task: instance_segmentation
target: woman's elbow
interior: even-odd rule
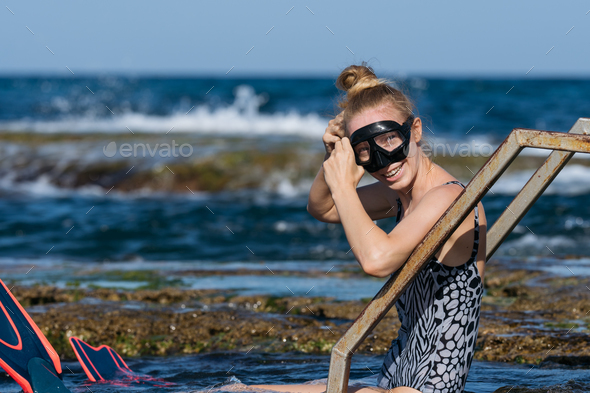
[[[390,263],[385,263],[389,259],[373,255],[361,261],[361,265],[365,273],[371,276],[381,278],[387,277],[398,269]]]
[[[307,207],[307,210],[309,214],[317,220],[322,222],[329,223],[340,223],[340,221],[338,217],[333,217],[333,215],[329,213],[331,212],[325,213],[321,213],[314,209],[308,203]]]
[[[378,268],[370,268],[368,269],[364,269],[365,273],[371,276],[379,278],[383,278],[387,277],[392,273],[390,273],[386,270]]]
[[[323,221],[323,216],[318,212],[309,205],[311,204],[308,204],[307,207],[307,211],[311,216],[319,221]]]

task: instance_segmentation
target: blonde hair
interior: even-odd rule
[[[364,60],[360,65],[350,65],[341,72],[336,81],[336,87],[345,92],[340,98],[338,102],[338,107],[344,110],[343,120],[345,129],[348,123],[353,117],[366,110],[376,108],[384,105],[388,105],[398,111],[405,120],[412,115],[417,116],[417,111],[413,102],[401,91],[393,86],[395,82],[382,78],[378,78],[371,67],[370,68]],[[422,139],[417,144],[423,151],[427,148],[428,143]]]

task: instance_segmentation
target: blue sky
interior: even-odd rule
[[[136,0],[91,2],[69,1],[58,2],[5,0],[0,15],[0,74],[33,73],[72,75],[66,66],[77,74],[112,73],[175,75],[211,75],[228,76],[315,75],[332,77],[347,65],[366,60],[380,73],[438,76],[464,76],[477,75],[526,77],[570,76],[590,76],[590,52],[587,48],[590,36],[590,1],[452,1],[343,1],[335,2],[266,1],[174,1]]]

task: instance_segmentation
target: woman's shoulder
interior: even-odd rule
[[[456,180],[448,180],[440,182],[432,187],[425,193],[420,202],[430,202],[437,201],[440,203],[447,200],[451,201],[458,197],[463,189],[458,183],[448,183],[452,181],[455,182],[460,182]]]
[[[432,181],[433,186],[429,189],[425,195],[429,193],[432,198],[433,195],[452,196],[457,197],[467,185],[467,181],[466,183],[460,181],[440,167],[439,166],[440,171],[438,179]],[[477,206],[483,206],[480,200]]]
[[[455,178],[451,176],[443,176],[433,181],[432,187],[425,193],[424,197],[434,198],[443,197],[458,196],[464,188],[464,184]]]
[[[426,192],[420,202],[421,203],[434,203],[440,206],[441,209],[445,210],[461,193],[466,186],[466,184],[451,176],[438,179],[436,183]],[[483,212],[483,205],[480,200],[477,205],[480,210],[480,217]]]

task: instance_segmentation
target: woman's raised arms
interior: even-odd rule
[[[340,223],[340,218],[336,209],[330,190],[325,181],[323,165],[318,172],[311,187],[308,202],[307,209],[310,214],[319,221],[333,223]],[[357,188],[358,196],[367,212],[373,221],[384,218],[396,213],[397,209],[391,209],[397,197],[394,191],[393,191],[378,182],[369,185]],[[324,161],[328,159],[335,148],[336,143],[340,142],[345,136],[345,132],[343,126],[343,111],[333,119],[330,120],[323,136],[323,142],[325,147],[326,153]]]
[[[397,214],[396,193],[379,182],[356,188],[358,197],[362,204],[365,211],[373,221],[389,217],[393,217]],[[330,193],[327,201],[325,207],[325,212],[317,211],[312,203],[312,196],[310,192],[310,197],[307,208],[308,212],[319,221],[331,223],[341,223],[339,215]],[[318,174],[319,180],[316,176],[316,181],[324,182],[323,167]]]
[[[389,234],[384,231],[373,223],[365,212],[360,209],[361,203],[358,197],[350,192],[339,192],[334,195],[335,202],[338,209],[344,209],[348,212],[342,218],[342,222],[348,241],[357,260],[367,274],[378,277],[385,277],[397,271],[407,259],[413,251],[460,193],[460,186],[436,186],[423,196],[417,206],[399,222]]]

